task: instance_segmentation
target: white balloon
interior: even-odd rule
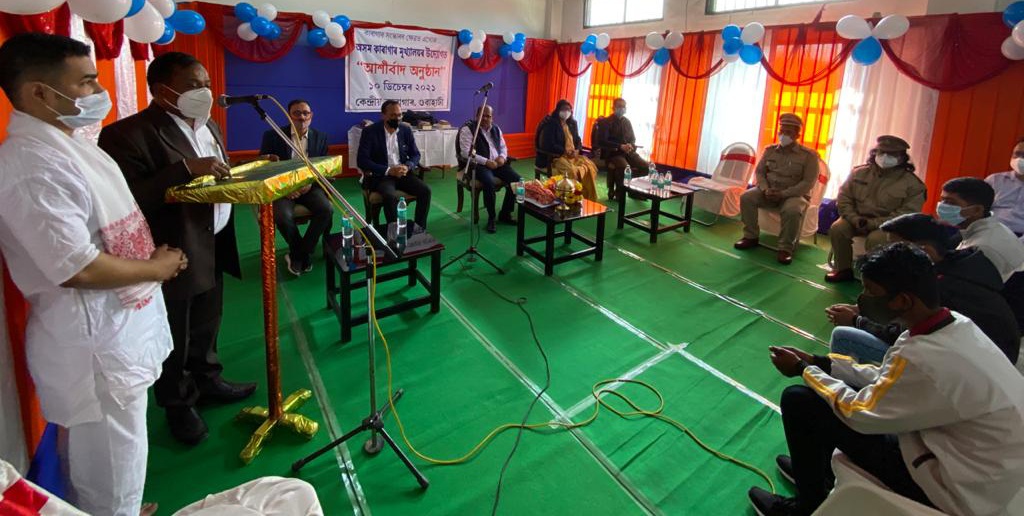
[[[752,45],[762,40],[765,34],[765,28],[763,24],[757,22],[753,22],[746,25],[741,32],[741,39],[744,44]]]
[[[131,8],[132,0],[68,0],[68,5],[71,11],[87,21],[95,23],[112,23],[124,18]]]
[[[1024,48],[1016,44],[1012,36],[1005,39],[1001,48],[1003,55],[1008,59],[1017,61],[1020,60],[1024,60]]]
[[[258,38],[258,34],[254,32],[249,23],[246,22],[239,25],[236,31],[239,38],[245,41],[252,41]]]
[[[513,32],[507,32],[503,34],[503,40],[505,44],[509,44],[510,45],[515,42],[515,33]]]
[[[273,4],[269,3],[263,3],[257,10],[257,15],[265,18],[270,21],[273,21],[276,17],[278,13],[277,8]]]
[[[63,4],[66,0],[0,0],[0,12],[4,12],[13,14],[26,15],[38,14],[48,12]]]
[[[671,31],[665,38],[665,47],[669,49],[674,49],[678,48],[682,46],[684,42],[684,35],[677,31]]]
[[[870,36],[872,31],[871,27],[865,19],[854,15],[846,15],[837,22],[836,29],[838,34],[843,38],[856,40],[866,38]]]
[[[732,63],[738,61],[740,57],[739,53],[734,53],[736,54],[724,54],[722,57],[723,61],[727,63]]]
[[[1017,24],[1014,28],[1011,35],[1015,42],[1020,46],[1024,47],[1024,21]]]
[[[333,47],[338,48],[345,46],[347,40],[343,34],[338,38],[329,38],[329,42]]]
[[[611,37],[606,33],[601,33],[597,35],[597,39],[596,48],[601,49],[606,49],[610,45]]]
[[[475,38],[469,43],[469,47],[473,53],[482,52],[484,47],[484,40]]]
[[[330,22],[324,29],[329,39],[335,39],[344,38],[344,31],[343,27],[339,24],[335,22]]]
[[[176,7],[174,0],[147,0],[159,13],[163,19],[169,18],[175,11]]]
[[[482,29],[478,29],[474,34],[473,41],[478,41],[478,40],[482,43],[486,40],[487,36],[486,32]]]
[[[140,43],[152,43],[158,40],[163,36],[165,29],[165,23],[158,10],[153,5],[146,3],[138,13],[124,20],[124,35],[133,41]]]
[[[892,39],[902,37],[909,29],[910,23],[907,17],[900,15],[891,15],[883,18],[872,31],[872,35],[879,39]]]
[[[320,28],[325,28],[331,21],[331,17],[326,11],[318,10],[312,13],[312,19],[315,25]]]
[[[457,55],[462,59],[467,59],[471,56],[472,52],[468,44],[463,44],[458,47],[457,51]]]
[[[519,51],[521,52],[516,52],[511,54],[511,55],[515,61],[521,61],[525,56],[525,52],[523,51]]]
[[[646,35],[645,42],[648,47],[653,50],[657,50],[663,47],[665,42],[663,36],[659,33],[655,32],[651,32]]]

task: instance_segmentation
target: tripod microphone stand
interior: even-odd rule
[[[477,249],[473,237],[474,220],[477,216],[478,210],[478,202],[476,174],[476,167],[473,162],[475,155],[475,145],[480,131],[483,112],[487,107],[489,92],[489,87],[484,87],[484,96],[481,107],[477,111],[475,127],[469,153],[462,177],[466,178],[469,173],[471,192],[471,215],[468,222],[469,230],[469,245],[467,249],[444,264],[442,270],[457,262],[468,255],[468,262],[475,262],[477,257],[489,265],[500,274],[505,274],[504,270],[488,259]]]

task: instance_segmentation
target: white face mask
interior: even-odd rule
[[[781,146],[786,146],[790,145],[794,143],[794,139],[788,135],[782,133],[779,137],[779,142]]]
[[[1016,174],[1020,176],[1024,176],[1024,158],[1015,158],[1010,161],[1011,168]]]
[[[883,169],[888,169],[897,166],[899,163],[899,158],[895,156],[888,154],[881,153],[876,155],[875,161],[877,165]]]
[[[560,111],[559,113],[559,117],[563,120],[567,120],[571,115],[571,111]]]
[[[198,88],[179,94],[176,106],[184,117],[202,121],[208,119],[214,102],[212,91],[208,88]],[[179,93],[169,87],[168,90]]]
[[[107,91],[103,91],[74,99],[47,85],[45,85],[59,95],[74,102],[79,111],[76,115],[64,115],[49,106],[45,106],[58,115],[57,120],[73,130],[102,122],[108,115],[112,107],[112,102]]]

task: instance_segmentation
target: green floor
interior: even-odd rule
[[[395,386],[406,389],[398,408],[410,440],[423,454],[442,459],[460,457],[497,425],[519,421],[545,378],[543,363],[523,314],[472,279],[479,278],[510,298],[525,297],[551,366],[551,386],[530,421],[583,420],[593,412],[591,386],[600,380],[627,377],[649,382],[665,397],[665,414],[688,426],[708,444],[767,471],[781,491],[790,489],[774,469],[774,456],[786,450],[776,405],[780,391],[792,381],[778,375],[767,360],[767,345],[784,343],[819,352],[831,329],[822,312],[830,303],[853,300],[858,285],[826,286],[822,280],[826,250],[805,242],[788,268],[775,263],[773,253],[762,248],[740,254],[730,247],[740,230],[735,221],[662,235],[654,246],[636,229],[615,230],[611,211],[602,262],[585,259],[557,266],[553,277],[544,277],[539,261],[515,257],[515,228],[506,226],[480,240],[479,250],[507,270],[500,276],[479,262],[468,268],[457,263],[443,272],[441,312],[431,315],[426,308],[380,320],[392,349]],[[500,514],[751,514],[744,494],[751,485],[767,485],[755,474],[713,457],[672,426],[650,418],[624,419],[605,411],[592,425],[573,431],[526,432],[505,477]],[[368,408],[365,326],[355,327],[353,343],[341,345],[336,318],[324,308],[324,264],[317,260],[314,272],[297,279],[286,273],[279,275],[281,362],[284,392],[310,387],[317,397],[300,411],[321,423],[321,432],[309,442],[282,431],[276,434],[253,464],[243,466],[237,456],[253,427],[232,419],[243,404],[202,409],[212,432],[210,438],[192,449],[174,443],[158,408],[150,408],[150,456],[146,500],[158,502],[167,514],[193,500],[262,475],[290,476],[289,464],[360,423]],[[391,452],[367,457],[361,450],[363,436],[307,465],[298,476],[314,484],[327,514],[488,514],[491,510],[499,472],[515,437],[508,431],[466,464],[436,467],[414,458],[432,485],[423,492]],[[261,381],[254,403],[266,403],[257,232],[253,211],[243,207],[236,215],[246,281],[228,280],[220,348],[228,379]],[[445,260],[468,246],[466,214],[455,214],[455,180],[432,171],[427,178],[434,192],[429,231],[447,245]],[[382,285],[377,298],[390,301],[412,294],[402,286]],[[649,408],[655,397],[633,385],[619,388]],[[359,202],[355,181],[339,181],[342,192]],[[400,441],[394,417],[388,415],[387,428]],[[378,352],[377,371],[384,378],[384,353]],[[379,400],[387,395],[383,379],[378,385]],[[595,232],[593,222],[580,225],[583,232]],[[542,228],[531,220],[527,232]]]

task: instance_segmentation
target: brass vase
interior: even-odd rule
[[[563,176],[560,180],[555,183],[555,192],[558,198],[562,202],[558,205],[557,210],[562,211],[568,211],[572,209],[571,202],[575,202],[575,181],[565,176]]]

